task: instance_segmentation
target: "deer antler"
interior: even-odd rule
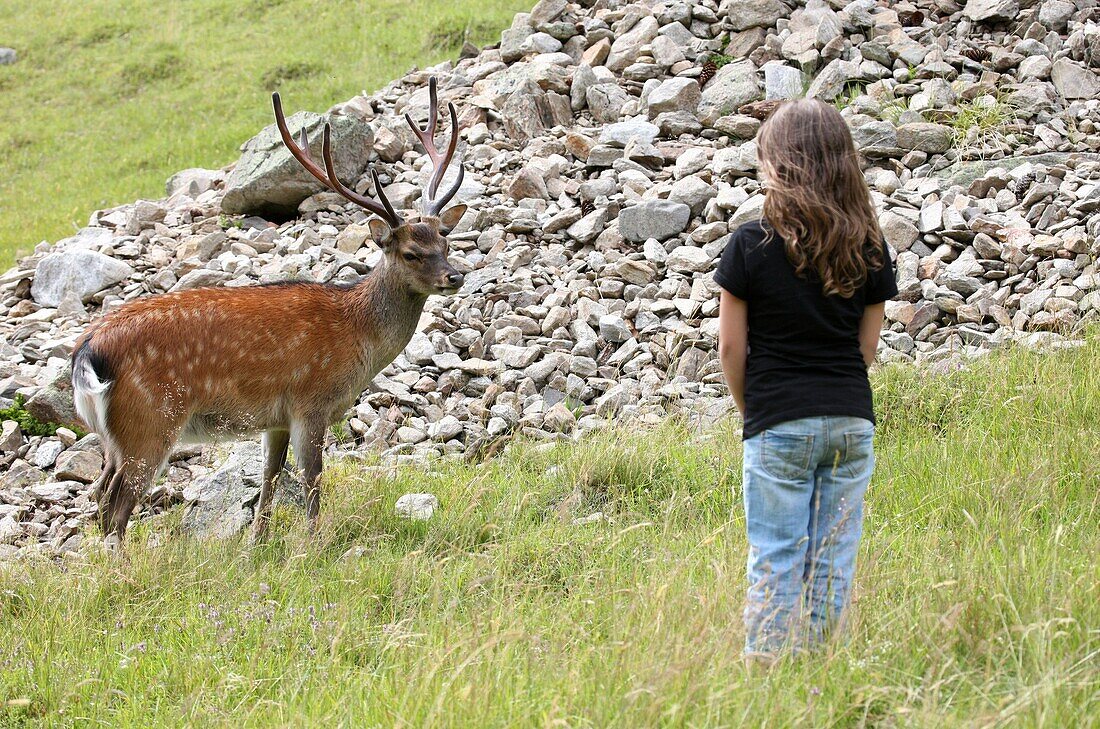
[[[290,152],[307,171],[329,189],[382,218],[393,228],[402,224],[402,219],[394,210],[384,193],[376,171],[371,167],[371,174],[380,202],[357,193],[347,188],[337,177],[331,154],[330,126],[327,122],[324,126],[322,152],[324,170],[310,156],[308,138],[304,127],[300,132],[299,142],[295,142],[287,126],[279,93],[275,92],[272,96],[273,107],[277,126],[283,141]]]
[[[429,80],[429,111],[426,129],[421,129],[408,112],[404,117],[420,141],[432,162],[433,170],[423,201],[423,210],[426,215],[437,216],[460,188],[464,175],[464,168],[460,161],[458,175],[448,190],[438,200],[435,195],[456,150],[458,139],[458,125],[456,109],[453,103],[448,102],[448,109],[451,125],[451,136],[445,156],[439,153],[434,140],[438,118],[437,79],[433,76]]]

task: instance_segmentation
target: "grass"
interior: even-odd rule
[[[1083,349],[1047,355],[998,353],[964,371],[942,376],[904,367],[885,368],[874,379],[880,415],[879,464],[869,497],[850,639],[817,656],[782,664],[769,673],[748,673],[739,658],[746,544],[739,492],[740,444],[733,421],[697,437],[675,422],[644,433],[615,429],[580,443],[549,448],[522,443],[502,457],[480,465],[442,464],[428,472],[347,466],[329,469],[320,535],[307,540],[299,512],[277,510],[272,542],[253,551],[234,541],[201,545],[178,535],[179,510],[135,528],[129,563],[95,552],[82,561],[17,563],[0,570],[0,725],[223,726],[751,726],[906,727],[1087,726],[1100,712],[1100,458],[1100,338]],[[395,498],[409,491],[433,491],[443,508],[426,524],[393,516]],[[612,520],[574,526],[572,519],[599,510]]]
[[[1004,100],[1003,95],[993,96],[986,95],[958,104],[958,112],[951,121],[955,134],[955,145],[960,154],[968,154],[975,151],[980,152],[988,147],[999,146],[1008,147],[1003,143],[1006,135],[1015,122],[1019,120],[1018,110]]]
[[[529,9],[529,0],[334,0],[322,3],[305,0],[191,0],[177,4],[146,0],[88,0],[77,3],[0,2],[1,42],[18,50],[18,63],[0,67],[0,170],[0,271],[44,239],[51,242],[73,233],[95,209],[163,195],[166,178],[187,167],[219,168],[236,160],[238,146],[271,121],[270,91],[280,88],[291,110],[306,109],[321,111],[362,91],[376,89],[416,65],[426,66],[454,57],[465,39],[479,44],[495,41],[517,11]]]

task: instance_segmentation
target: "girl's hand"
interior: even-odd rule
[[[745,412],[744,387],[747,356],[747,337],[748,331],[746,302],[724,290],[721,292],[719,318],[719,355],[725,380],[742,416]]]
[[[881,332],[884,319],[884,302],[866,306],[861,320],[859,333],[860,347],[866,366],[870,367],[876,359],[877,347]]]

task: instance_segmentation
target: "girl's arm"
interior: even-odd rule
[[[859,336],[860,342],[860,347],[866,366],[870,367],[875,360],[877,352],[877,347],[884,318],[884,302],[866,306],[861,320]]]
[[[724,290],[721,292],[719,318],[719,354],[725,380],[740,412],[744,414],[745,410],[744,393],[745,370],[747,357],[747,303]]]

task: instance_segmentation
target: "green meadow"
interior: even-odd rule
[[[0,271],[43,240],[56,241],[85,224],[93,210],[163,196],[166,178],[187,167],[219,168],[236,160],[239,146],[271,121],[270,92],[280,88],[289,108],[321,111],[364,90],[377,89],[416,65],[425,66],[456,57],[465,39],[479,45],[497,41],[515,12],[530,8],[525,0],[189,0],[180,3],[151,0],[85,0],[70,2],[0,0],[0,45],[15,47],[20,59],[0,72]]]
[[[1087,348],[1054,354],[1002,352],[952,375],[888,366],[873,376],[880,411],[879,464],[870,492],[849,640],[767,671],[749,671],[740,659],[746,548],[740,493],[740,444],[735,420],[697,432],[675,421],[643,434],[612,428],[599,436],[549,449],[519,442],[499,458],[480,464],[440,463],[428,471],[340,465],[327,471],[320,534],[308,539],[299,511],[277,510],[272,541],[256,549],[238,541],[199,544],[179,534],[179,509],[135,527],[128,562],[96,551],[79,561],[9,563],[0,572],[0,725],[103,726],[212,726],[911,727],[1090,726],[1100,710],[1100,428],[1100,341],[1093,337]],[[392,510],[398,495],[431,490],[442,507],[428,523],[400,520]],[[608,520],[573,523],[599,511]]]

